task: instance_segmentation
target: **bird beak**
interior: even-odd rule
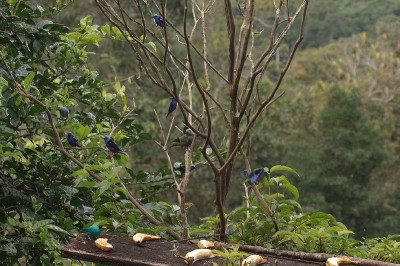
[[[107,229],[107,227],[105,226],[101,226],[102,229]]]

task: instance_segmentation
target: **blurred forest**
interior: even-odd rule
[[[399,73],[400,47],[400,2],[395,0],[334,1],[330,0],[319,0],[309,3],[303,40],[280,89],[286,93],[265,113],[261,123],[252,129],[252,138],[258,139],[249,158],[254,166],[267,167],[280,164],[289,166],[297,171],[300,176],[290,176],[291,181],[300,191],[300,203],[305,211],[323,211],[331,214],[356,233],[355,238],[372,237],[398,233],[400,164],[399,160],[400,120],[400,77]],[[100,48],[92,45],[88,64],[89,68],[99,72],[99,78],[109,82],[110,93],[116,81],[126,88],[126,96],[131,107],[135,107],[136,118],[156,140],[161,139],[155,115],[164,116],[170,101],[169,96],[151,87],[149,81],[141,77],[136,58],[132,58],[126,43],[103,39]],[[206,165],[198,165],[189,184],[187,200],[194,203],[191,212],[191,222],[200,222],[199,218],[213,213],[213,183],[211,171]],[[132,159],[128,164],[130,168],[152,173],[168,163],[160,147],[153,142],[140,142],[129,151]],[[77,1],[63,12],[49,19],[74,28],[87,13],[93,16],[95,24],[100,26],[107,23],[93,1]],[[213,39],[208,44],[209,55],[227,52],[227,41],[221,32],[226,30],[218,11],[214,9],[213,21],[208,21],[208,30],[212,32]],[[228,211],[242,204],[244,165],[236,163],[228,199]],[[262,86],[267,91],[278,77],[281,60],[288,57],[289,45],[298,37],[290,32],[275,58],[276,72],[269,70]],[[254,28],[261,35],[267,33],[274,17],[272,1],[266,1],[263,7],[255,11],[256,22]],[[182,20],[182,3],[177,0],[167,1],[167,19],[176,22]],[[214,84],[213,92],[220,101],[224,99],[222,84]],[[152,195],[154,200],[164,200],[171,193],[167,189],[165,193]],[[131,188],[138,197],[143,193],[151,193],[138,187]],[[267,45],[255,37],[254,47]],[[176,149],[171,155],[182,156],[182,150]],[[178,39],[170,41],[170,45],[180,45]],[[215,126],[223,119],[215,116]],[[219,68],[223,68],[226,62],[219,62]],[[165,120],[163,127],[169,126]],[[176,119],[180,121],[179,112]]]

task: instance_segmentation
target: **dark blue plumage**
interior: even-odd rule
[[[251,186],[253,183],[257,185],[261,182],[262,182],[264,172],[264,168],[258,168],[254,170],[256,171],[251,172],[249,176],[248,173],[247,169],[243,170],[245,177],[250,179],[247,183],[246,181],[247,187],[251,187]]]
[[[123,151],[113,142],[109,136],[106,136],[103,138],[107,147],[111,152],[115,154],[116,153],[123,153]]]
[[[183,174],[185,174],[185,170],[186,170],[185,166],[181,166],[179,167],[174,167],[175,170],[179,171]],[[191,171],[196,168],[194,164],[191,164],[190,168],[190,172]]]
[[[177,109],[178,104],[175,98],[171,97],[171,101],[168,111],[167,117]]]
[[[162,28],[164,27],[164,25],[168,26],[168,24],[166,23],[164,23],[164,21],[162,17],[157,14],[154,14],[153,17],[156,24],[158,26]]]
[[[104,226],[90,226],[86,228],[84,228],[84,229],[89,236],[93,236],[93,237],[97,236],[101,234],[103,230],[103,229],[107,228]]]
[[[67,136],[67,140],[72,147],[80,147],[80,146],[77,139],[75,138],[71,132],[68,132]]]

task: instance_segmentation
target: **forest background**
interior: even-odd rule
[[[400,52],[400,33],[397,27],[400,23],[400,2],[368,0],[358,2],[321,0],[313,2],[308,8],[303,40],[281,87],[286,94],[266,112],[265,116],[252,131],[252,138],[257,139],[259,144],[253,146],[252,162],[255,166],[268,167],[281,164],[289,166],[296,170],[300,176],[291,176],[300,193],[299,201],[305,211],[323,211],[331,214],[356,233],[355,237],[374,237],[398,233],[400,163],[399,165],[399,107],[400,79],[398,67]],[[88,65],[97,70],[102,80],[108,80],[112,85],[117,79],[125,86],[127,99],[135,99],[137,119],[155,139],[160,139],[159,127],[155,121],[154,110],[161,114],[165,113],[170,101],[169,96],[153,88],[144,78],[136,79],[134,74],[139,73],[137,62],[124,53],[128,50],[124,43],[102,40],[100,48],[90,47],[97,55],[89,56]],[[189,215],[192,221],[200,222],[199,218],[213,212],[213,182],[208,168],[200,166],[193,173],[193,182],[189,184],[188,200],[194,204]],[[141,142],[130,150],[133,160],[129,162],[132,169],[138,168],[142,171],[153,172],[166,164],[165,157],[159,146],[148,142]],[[89,1],[83,1],[72,5],[56,19],[69,27],[75,27],[81,18],[90,13],[94,18],[94,24],[103,25],[106,21],[96,6]],[[232,178],[231,191],[228,196],[228,210],[242,204],[244,164],[237,164]],[[268,88],[279,77],[279,58],[288,57],[289,47],[297,39],[296,32],[288,35],[276,58],[277,72],[269,71],[264,86]],[[222,35],[223,27],[209,27],[215,35],[210,53],[223,53],[228,41]],[[273,16],[267,5],[256,14],[255,28],[261,30],[267,27]],[[179,20],[183,12],[181,1],[168,1],[172,19]],[[221,23],[215,15],[215,22],[209,22],[216,26]],[[134,79],[134,83],[130,84],[128,78]],[[223,88],[216,88],[216,95]],[[301,1],[293,1],[294,7]],[[183,153],[177,149],[174,155]],[[255,46],[265,44],[256,42]],[[222,94],[218,99],[224,100]]]
[[[253,166],[268,167],[276,165],[286,165],[296,170],[299,175],[287,175],[300,194],[299,202],[304,212],[325,212],[331,214],[355,233],[354,238],[377,237],[398,233],[399,197],[398,181],[400,176],[399,149],[399,107],[400,78],[398,67],[400,55],[400,3],[395,0],[336,1],[320,0],[309,3],[302,42],[280,88],[285,94],[264,113],[262,118],[252,130],[251,138],[258,142],[252,148],[251,162]],[[136,120],[155,141],[162,138],[154,112],[165,116],[170,100],[169,95],[155,89],[148,80],[140,75],[140,66],[128,51],[127,43],[101,39],[100,46],[88,46],[89,55],[87,65],[98,72],[98,78],[107,82],[106,90],[113,94],[117,88],[125,87],[125,96],[134,112]],[[169,168],[161,147],[151,140],[137,143],[128,150],[131,160],[123,163],[129,168],[145,173],[155,173],[152,180],[148,179],[129,188],[136,196],[145,198],[149,201],[174,201],[175,196],[171,184],[161,182],[156,176]],[[191,223],[200,224],[200,219],[214,213],[212,171],[204,164],[199,164],[192,172],[186,198],[194,205],[190,208],[189,219]],[[82,19],[89,14],[93,17],[93,24],[102,25],[108,23],[96,5],[91,1],[76,1],[61,12],[47,18],[75,29]],[[239,161],[235,163],[226,206],[228,212],[242,205],[243,197],[244,165]],[[267,91],[278,78],[282,61],[289,56],[289,48],[296,40],[297,34],[289,32],[273,63],[277,69],[269,68],[261,86]],[[209,29],[214,37],[208,49],[211,56],[226,52],[227,41],[218,11],[214,10],[216,14]],[[266,3],[263,8],[256,11],[254,28],[261,32],[270,26],[274,16],[272,6]],[[168,1],[169,19],[179,21],[183,11],[181,0]],[[217,100],[224,101],[222,84],[213,91]],[[182,150],[176,149],[170,152],[172,158],[182,158]],[[222,124],[220,117],[215,117],[214,125]],[[254,47],[266,45],[256,39]],[[72,112],[86,111],[69,106]],[[162,121],[162,127],[169,127],[168,121]],[[292,1],[296,7],[302,1]],[[180,115],[177,111],[176,121],[180,121]],[[45,1],[31,1],[44,5]]]

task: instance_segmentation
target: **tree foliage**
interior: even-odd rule
[[[97,30],[91,27],[91,17],[84,18],[75,32],[62,25],[40,18],[55,13],[66,6],[60,4],[55,8],[29,4],[24,1],[14,1],[10,4],[3,2],[1,46],[1,132],[2,138],[0,143],[1,157],[1,185],[2,211],[1,222],[2,234],[0,248],[3,261],[9,265],[21,263],[50,265],[55,262],[63,264],[58,257],[60,249],[74,233],[79,231],[99,214],[94,206],[104,206],[99,210],[102,214],[107,208],[104,203],[120,197],[127,198],[129,194],[124,187],[117,187],[122,182],[117,176],[123,165],[128,159],[127,155],[115,156],[117,166],[112,163],[102,143],[102,135],[113,135],[119,145],[127,146],[151,138],[132,117],[122,88],[115,86],[116,94],[103,92],[104,83],[96,79],[97,73],[88,69],[85,63],[87,59],[86,45],[97,44],[100,39]],[[65,139],[66,131],[72,131],[84,148],[70,149]],[[65,106],[71,110],[68,118],[62,118],[57,110],[58,106]],[[93,176],[97,183],[87,178]]]

